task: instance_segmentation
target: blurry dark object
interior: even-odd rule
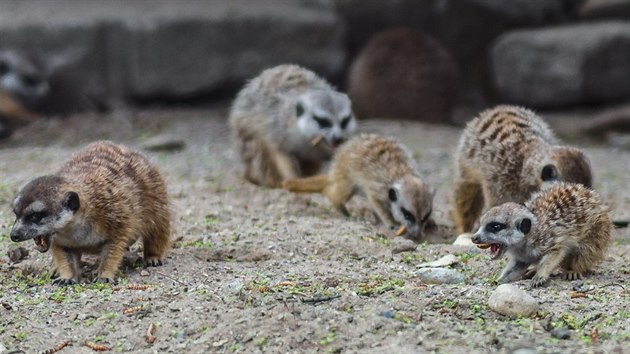
[[[29,253],[29,252],[26,248],[22,247],[17,247],[19,248],[15,248],[8,250],[7,254],[12,263],[17,263],[24,259],[24,258],[28,257]]]
[[[435,39],[421,32],[408,28],[395,28],[383,32],[374,36],[353,62],[349,72],[348,91],[356,114],[361,117],[379,117],[412,119],[429,122],[442,123],[451,122],[451,112],[458,93],[458,70],[450,53]]]
[[[71,74],[63,69],[64,65],[73,61],[75,55],[43,57],[30,52],[16,49],[0,49],[0,138],[6,138],[17,128],[34,121],[44,116],[63,116],[89,109],[96,108],[83,93],[79,79],[73,79]]]
[[[585,0],[579,10],[579,14],[581,18],[588,19],[597,19],[597,20],[606,18],[613,19],[630,19],[630,1],[626,0]]]

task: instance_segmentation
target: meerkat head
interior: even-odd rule
[[[51,175],[37,178],[25,185],[17,194],[12,204],[16,219],[10,234],[11,241],[19,242],[34,239],[37,249],[41,252],[45,252],[49,249],[53,237],[56,233],[72,223],[80,206],[79,194],[74,191],[70,191],[62,187],[67,184],[63,178]]]
[[[14,96],[22,102],[28,105],[33,104],[49,94],[50,86],[48,81],[50,72],[49,74],[45,64],[33,56],[16,50],[0,50],[0,89]]]
[[[526,235],[529,234],[536,224],[536,218],[529,210],[522,205],[510,202],[489,209],[481,218],[479,224],[479,228],[472,238],[472,242],[478,245],[478,247],[484,249],[489,248],[492,255],[492,259],[498,259],[510,248],[518,245],[524,242]]]
[[[352,135],[356,129],[356,120],[353,114],[350,100],[347,95],[338,92],[323,90],[312,90],[303,94],[299,97],[295,106],[295,111],[299,128],[303,135],[310,139],[320,137],[324,139],[328,146],[334,149],[338,147]]]
[[[550,159],[554,162],[548,166],[554,166],[555,171],[551,171],[551,167],[548,168],[549,174],[555,174],[559,180],[566,182],[581,184],[588,188],[592,188],[592,175],[590,163],[587,157],[581,150],[570,147],[559,146],[552,149],[550,155]],[[543,168],[543,174],[545,172]]]
[[[392,216],[407,232],[400,233],[407,238],[416,240],[421,238],[425,227],[431,216],[433,200],[435,193],[429,189],[428,185],[418,178],[414,176],[407,176],[395,182],[388,190],[388,199],[390,203],[390,209]]]

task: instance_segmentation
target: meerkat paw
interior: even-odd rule
[[[59,278],[57,278],[53,280],[53,284],[61,286],[68,286],[78,284],[76,283],[78,282],[73,279]]]
[[[582,279],[582,275],[580,272],[568,271],[563,274],[563,279],[571,281],[572,280],[578,280]]]
[[[548,281],[549,279],[548,277],[544,277],[536,275],[532,278],[530,288],[531,289],[544,286]]]
[[[93,280],[93,283],[112,284],[115,284],[116,282],[114,278],[99,276]]]
[[[163,261],[160,258],[156,257],[150,257],[145,260],[145,264],[147,267],[150,266],[154,267],[161,266],[163,265]]]

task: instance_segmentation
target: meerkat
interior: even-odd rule
[[[556,182],[533,195],[524,205],[510,202],[491,208],[481,217],[480,227],[471,240],[481,248],[489,248],[495,260],[507,252],[509,260],[498,280],[501,284],[522,279],[531,266],[535,272],[532,281],[532,287],[537,287],[546,283],[553,270],[560,265],[564,271],[564,277],[569,280],[580,279],[582,275],[593,270],[598,263],[603,260],[609,244],[612,224],[608,214],[608,208],[603,205],[598,194],[582,185],[563,182]]]
[[[417,241],[421,239],[424,228],[430,222],[434,194],[426,183],[418,176],[412,156],[404,147],[393,139],[371,134],[362,134],[351,139],[340,148],[331,164],[328,174],[299,179],[287,180],[282,184],[284,188],[293,192],[321,193],[326,196],[337,210],[345,215],[349,215],[345,205],[355,194],[360,193],[366,196],[375,213],[385,226],[392,230],[397,226],[400,226],[396,235]]]
[[[436,39],[422,32],[407,27],[399,27],[383,31],[373,36],[352,62],[348,75],[348,94],[353,103],[354,111],[358,117],[378,117],[412,119],[441,123],[450,122],[452,110],[457,96],[458,76],[457,64],[447,49]]]
[[[229,118],[229,122],[240,158],[244,166],[244,178],[255,184],[271,187],[280,187],[283,180],[317,174],[323,162],[330,160],[334,152],[356,129],[356,121],[353,115],[350,100],[346,95],[335,90],[331,85],[311,71],[296,65],[281,65],[263,71],[260,75],[249,82],[238,94],[232,106]]]
[[[460,139],[456,154],[457,172],[458,176],[455,188],[455,208],[453,213],[458,233],[470,232],[482,212],[494,206],[507,202],[523,203],[544,184],[558,180],[582,184],[590,188],[592,184],[592,176],[590,162],[583,152],[576,148],[559,145],[553,133],[547,124],[533,112],[524,108],[503,105],[483,112],[479,116],[468,123]]]
[[[25,185],[17,194],[12,205],[16,220],[10,234],[11,239],[17,242],[33,239],[38,251],[45,252],[51,248],[54,267],[59,276],[54,282],[63,285],[74,284],[80,280],[80,262],[82,253],[101,254],[97,281],[112,282],[126,249],[138,239],[142,238],[145,264],[149,266],[160,266],[170,245],[170,213],[166,185],[157,168],[150,163],[145,156],[124,146],[105,141],[89,144],[85,149],[74,154],[65,162],[57,173],[36,178]]]

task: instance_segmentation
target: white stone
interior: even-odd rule
[[[526,292],[515,285],[509,284],[502,284],[497,287],[488,300],[488,305],[490,309],[500,314],[512,317],[519,316],[529,317],[537,313],[539,306],[538,301]]]

